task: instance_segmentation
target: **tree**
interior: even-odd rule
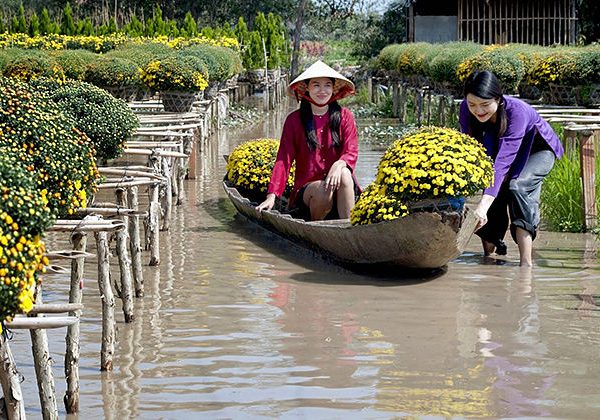
[[[371,2],[367,0],[314,0],[315,7],[319,16],[336,20],[342,19],[346,19],[360,12],[364,12],[366,8],[370,6]]]
[[[584,0],[579,0],[578,10],[579,22],[579,34],[584,37],[585,43],[590,43],[600,41],[600,4],[598,1]]]
[[[63,10],[63,17],[62,15],[60,30],[62,35],[74,35],[76,31],[75,26],[73,18],[73,12],[69,2],[67,3]]]
[[[27,21],[25,16],[25,12],[23,4],[21,4],[19,8],[18,15],[17,17],[13,18],[13,33],[26,33],[28,32],[28,28]]]
[[[184,34],[189,37],[192,37],[197,35],[198,33],[198,29],[197,24],[192,14],[188,11],[185,16],[183,26],[181,30],[183,34]]]
[[[292,81],[298,74],[299,61],[300,49],[300,42],[302,34],[302,29],[304,22],[304,18],[307,2],[307,0],[300,0],[298,6],[297,12],[296,14],[295,29],[293,37],[292,58],[290,71]]]
[[[53,26],[52,22],[50,18],[48,9],[44,7],[42,10],[40,20],[40,33],[41,35],[45,35],[54,33]]]
[[[28,31],[27,31],[30,36],[35,36],[40,34],[40,24],[39,19],[36,13],[34,11],[30,18],[29,22]]]

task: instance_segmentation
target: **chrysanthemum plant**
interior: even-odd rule
[[[237,146],[228,157],[226,179],[232,186],[237,188],[243,195],[250,196],[247,198],[258,200],[265,197],[279,146],[279,141],[271,138],[264,138],[247,141]],[[293,186],[295,169],[293,165],[287,181],[288,189]]]
[[[403,137],[390,146],[381,159],[375,181],[361,195],[352,212],[351,219],[352,224],[366,224],[403,217],[424,200],[437,200],[460,199],[473,195],[490,184],[493,178],[492,162],[482,145],[475,139],[454,129],[435,127],[425,127]]]

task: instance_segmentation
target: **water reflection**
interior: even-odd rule
[[[474,238],[465,253],[433,276],[421,278],[391,271],[384,277],[337,266],[238,217],[221,188],[226,165],[222,157],[242,140],[259,137],[277,137],[284,109],[252,130],[223,130],[206,144],[198,157],[197,180],[185,182],[187,200],[175,209],[170,231],[161,233],[161,266],[144,268],[145,296],[135,301],[135,323],[125,324],[118,310],[118,340],[113,373],[99,373],[101,311],[94,258],[87,262],[81,344],[81,418],[127,418],[396,418],[405,416],[487,418],[518,417],[597,418],[600,414],[596,380],[600,376],[599,277],[595,236],[541,233],[536,243],[536,266],[527,271],[518,267],[518,253],[512,244],[506,257],[485,262]],[[11,345],[26,381],[22,384],[29,415],[40,417],[28,335],[17,332]],[[59,399],[65,388],[60,364],[64,353],[64,331],[54,330],[49,333]],[[362,148],[356,172],[363,186],[372,181],[381,152]],[[69,279],[55,274],[44,280],[48,303],[66,300]],[[64,241],[53,237],[58,247]]]

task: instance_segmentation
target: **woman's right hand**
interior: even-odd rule
[[[269,193],[264,201],[254,208],[259,212],[265,210],[267,211],[272,209],[274,207],[276,195],[273,193]]]
[[[488,221],[487,217],[487,213],[495,198],[495,197],[485,194],[484,194],[474,212],[478,220],[475,230],[476,231],[486,225]]]

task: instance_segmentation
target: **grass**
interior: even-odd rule
[[[583,196],[579,155],[578,151],[574,151],[557,160],[552,170],[544,181],[541,197],[541,210],[543,219],[548,229],[553,231],[570,232],[583,232],[585,227],[582,202]],[[600,158],[597,157],[595,163],[597,180],[600,175]],[[596,182],[596,197],[597,207],[600,196],[600,184]]]

